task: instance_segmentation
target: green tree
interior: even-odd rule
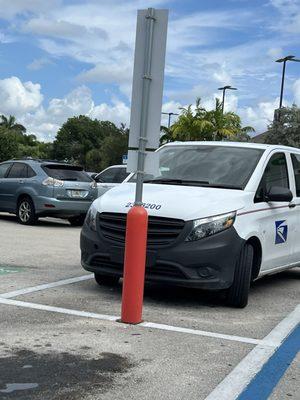
[[[290,146],[295,147],[300,147],[300,110],[295,104],[291,107],[287,107],[276,110],[274,114],[274,118],[273,122],[269,125],[267,133],[264,138],[264,142],[270,144],[278,144]]]
[[[216,99],[216,108],[212,110],[208,111],[203,107],[202,108],[200,98],[197,98],[195,106],[190,105],[186,108],[180,108],[181,112],[178,119],[170,128],[162,127],[161,130],[162,134],[161,139],[161,144],[177,140],[183,141],[192,140],[224,140],[247,141],[251,138],[247,134],[255,130],[251,126],[242,127],[240,116],[233,112],[222,113],[222,104],[219,99]]]
[[[108,136],[106,136],[102,143],[100,151],[101,165],[101,170],[111,165],[120,164],[122,163],[122,155],[127,154],[128,148],[129,129],[122,124],[118,132],[115,132]]]
[[[0,118],[1,118],[0,122],[0,126],[4,128],[8,131],[12,131],[18,133],[22,135],[26,132],[26,128],[23,125],[16,123],[16,119],[15,117],[11,115],[8,117],[4,116],[6,115],[1,115]]]
[[[85,169],[93,171],[98,171],[110,165],[121,162],[123,154],[127,153],[128,133],[128,129],[123,125],[119,128],[110,121],[105,121],[93,120],[86,116],[81,116],[69,118],[62,126],[59,130],[53,145],[53,157],[60,160],[64,160],[82,165]]]
[[[0,126],[0,162],[10,159],[15,157],[17,153],[18,145],[16,140],[14,136],[11,136],[10,131],[5,128],[2,126]]]
[[[206,118],[206,112],[205,108],[201,107],[201,99],[197,97],[196,102],[194,109],[191,104],[187,108],[183,108],[183,107],[179,109],[181,112],[179,117],[175,123],[170,127],[174,140],[180,140],[184,141],[193,140],[212,140],[212,124]]]
[[[211,127],[210,127],[214,140],[233,140],[240,141],[242,138],[242,141],[249,140],[248,132],[253,132],[254,130],[251,126],[242,127],[240,116],[233,112],[229,112],[223,113],[222,108],[222,102],[218,99],[216,99],[216,109],[206,112],[205,119],[211,123]]]

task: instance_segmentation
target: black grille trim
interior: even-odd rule
[[[187,279],[186,275],[176,266],[170,265],[166,263],[158,261],[155,265],[150,267],[146,267],[146,277],[156,277],[154,276],[182,279]],[[112,262],[108,256],[94,255],[89,264],[93,267],[98,267],[110,270],[110,272],[114,272],[119,274],[121,277],[123,274],[123,264]]]
[[[184,220],[161,217],[149,216],[148,225],[148,235],[147,246],[152,247],[166,246],[172,244],[179,236],[184,228],[185,224]],[[98,221],[100,230],[103,236],[107,239],[117,243],[125,244],[126,222],[127,214],[115,213],[100,213],[98,216]]]

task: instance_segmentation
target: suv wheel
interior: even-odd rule
[[[238,308],[243,308],[247,306],[251,278],[253,261],[254,251],[253,247],[249,244],[245,244],[241,251],[241,253],[235,269],[234,279],[232,285],[228,291],[228,295],[227,299],[229,305]]]
[[[84,222],[85,218],[85,215],[81,215],[77,216],[68,218],[69,223],[73,226],[82,226]]]
[[[28,225],[32,225],[36,223],[38,219],[35,213],[35,210],[33,202],[30,197],[23,197],[18,203],[17,210],[17,214],[18,220],[21,224]]]

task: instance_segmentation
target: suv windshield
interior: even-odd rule
[[[204,145],[186,145],[178,146],[166,146],[159,151],[160,162],[159,163],[159,175],[155,177],[147,175],[144,179],[144,182],[149,183],[173,184],[180,185],[203,186],[220,187],[238,189],[243,189],[246,185],[258,162],[264,150],[252,148],[236,147],[232,146]]]
[[[51,165],[43,165],[42,167],[48,176],[57,179],[65,181],[70,181],[89,182],[93,181],[91,177],[84,171],[82,167],[81,167],[69,165],[49,164]]]

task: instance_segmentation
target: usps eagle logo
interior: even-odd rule
[[[275,221],[275,232],[276,230],[275,239],[275,244],[279,244],[284,243],[287,241],[288,229],[288,227],[286,223],[286,220],[282,220],[280,221]]]

